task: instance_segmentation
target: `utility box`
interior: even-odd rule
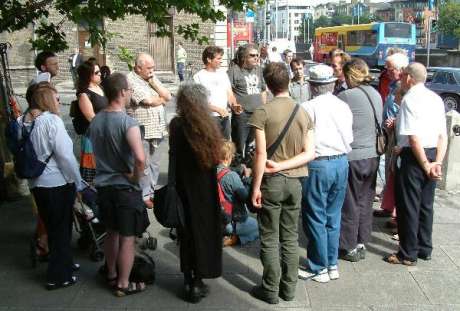
[[[443,178],[441,182],[439,182],[439,188],[445,190],[460,190],[460,114],[454,110],[450,110],[446,115],[447,129],[448,141],[448,145],[446,154],[443,165]]]

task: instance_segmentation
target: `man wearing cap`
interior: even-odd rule
[[[345,197],[348,172],[348,164],[346,154],[351,151],[350,145],[353,140],[352,121],[352,114],[348,105],[332,94],[337,79],[334,75],[332,67],[320,64],[309,69],[310,77],[308,78],[313,99],[302,104],[314,123],[315,159],[308,163],[309,177],[304,180],[302,186],[302,214],[303,226],[308,238],[307,253],[308,269],[299,269],[299,278],[312,280],[323,283],[339,278],[337,263],[340,231],[341,209]]]

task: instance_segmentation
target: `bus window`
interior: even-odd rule
[[[377,35],[375,31],[369,30],[360,30],[358,31],[352,31],[348,32],[347,37],[347,44],[350,46],[376,46],[377,42]]]
[[[411,24],[399,23],[385,23],[384,26],[384,36],[388,38],[388,37],[399,38],[411,38]]]

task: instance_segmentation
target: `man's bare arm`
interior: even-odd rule
[[[144,175],[145,163],[145,156],[143,147],[141,139],[141,135],[139,127],[135,126],[129,128],[126,135],[127,141],[132,151],[134,159],[134,167],[133,172],[127,175],[131,182],[135,183],[139,182],[140,178]]]
[[[252,203],[254,207],[258,208],[262,208],[262,195],[260,189],[261,184],[266,162],[267,158],[266,147],[266,141],[265,132],[259,129],[255,129],[255,143],[256,147],[255,154],[253,169],[253,186]]]
[[[160,83],[157,82],[159,82],[156,77],[154,77],[149,80],[149,83],[152,87],[159,95],[166,102],[170,101],[172,97],[170,91],[166,88]]]

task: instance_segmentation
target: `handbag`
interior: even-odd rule
[[[180,226],[184,226],[185,224],[183,205],[176,188],[176,150],[175,143],[170,144],[171,149],[170,152],[170,160],[168,166],[168,184],[154,191],[154,198],[155,202],[154,209],[154,214],[158,222],[163,226],[167,228],[176,228]]]
[[[384,154],[386,152],[387,144],[387,135],[385,131],[383,129],[378,121],[376,114],[375,108],[371,99],[367,92],[361,87],[356,87],[361,90],[366,96],[369,101],[373,111],[375,124],[376,134],[376,151],[379,156]]]

